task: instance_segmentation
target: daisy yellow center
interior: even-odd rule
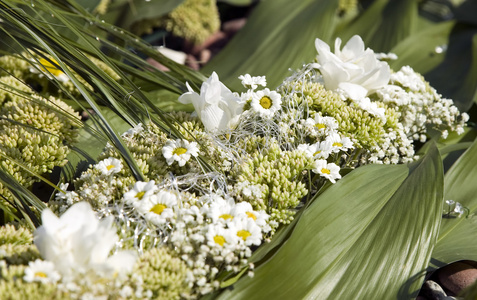
[[[323,151],[319,150],[317,151],[312,155],[315,156],[321,153]]]
[[[40,59],[40,64],[42,65],[42,69],[45,70],[46,70],[55,76],[59,76],[64,73],[63,72],[57,68],[49,61],[43,58]],[[56,63],[56,61],[52,60],[52,61]]]
[[[225,220],[232,219],[233,219],[233,216],[229,214],[223,214],[219,217]]]
[[[114,165],[109,165],[106,167],[108,171],[114,168]]]
[[[329,169],[323,168],[321,169],[321,173],[326,174],[330,174],[331,173]]]
[[[140,191],[142,192],[138,192],[135,197],[141,200],[145,194],[145,191]]]
[[[156,214],[161,215],[165,208],[166,210],[167,206],[163,204],[157,204],[153,206],[150,210],[150,212],[152,212]]]
[[[42,272],[36,272],[35,275],[35,277],[47,278],[48,276],[47,277],[46,273]]]
[[[181,155],[187,152],[187,149],[182,147],[177,147],[179,148],[175,148],[172,153],[174,154]]]
[[[324,124],[317,123],[315,126],[319,129],[326,129],[326,125]]]
[[[342,143],[336,142],[332,144],[334,145],[333,146],[337,147],[341,147],[344,145]]]
[[[254,220],[258,219],[257,218],[256,215],[251,212],[246,212],[246,213],[248,217],[253,219]]]
[[[214,238],[214,242],[220,245],[221,246],[223,246],[225,243],[225,238],[223,236],[217,235]]]
[[[246,240],[250,235],[251,237],[251,233],[249,231],[245,230],[240,230],[237,232],[237,236],[241,237],[245,242]]]
[[[260,104],[263,108],[268,109],[272,106],[272,101],[268,96],[264,96],[259,100]]]

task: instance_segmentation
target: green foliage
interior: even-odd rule
[[[432,256],[433,258],[432,263],[434,267],[440,267],[453,262],[466,259],[473,260],[477,260],[477,245],[471,241],[477,240],[477,198],[475,197],[477,190],[474,181],[477,175],[477,171],[475,167],[477,163],[477,140],[472,145],[458,160],[447,173],[445,177],[444,196],[445,200],[453,200],[460,203],[469,210],[459,217],[451,215],[444,215],[437,243]],[[446,208],[444,204],[444,213]]]

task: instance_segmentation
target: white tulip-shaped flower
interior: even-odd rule
[[[214,71],[207,81],[202,84],[200,94],[194,92],[187,82],[188,91],[179,97],[179,102],[186,104],[192,103],[197,114],[207,131],[212,132],[219,132],[234,128],[237,124],[240,116],[243,110],[243,104],[241,104],[240,99],[233,94],[224,84],[219,81],[218,75]]]
[[[315,39],[315,44],[318,54],[317,58],[319,66],[317,66],[322,74],[325,86],[328,90],[340,91],[353,100],[361,100],[353,98],[360,98],[370,94],[388,84],[390,77],[390,66],[386,63],[377,59],[373,51],[369,48],[365,49],[364,43],[360,36],[354,35],[340,51],[341,39],[337,38],[335,42],[335,50],[333,54],[330,50],[330,47],[326,43],[319,39]]]
[[[131,271],[136,259],[136,255],[128,251],[122,251],[110,256],[110,252],[118,241],[118,237],[112,223],[112,216],[99,221],[88,202],[80,202],[70,207],[59,219],[50,209],[45,209],[42,214],[42,225],[35,231],[34,242],[43,258],[53,263],[56,269],[62,276],[64,280],[70,280],[78,274],[86,274],[91,271],[103,276],[109,276]]]

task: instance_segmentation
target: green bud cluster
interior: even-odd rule
[[[143,282],[142,287],[145,290],[150,290],[153,294],[152,299],[162,299],[166,300],[179,299],[186,297],[191,290],[187,282],[187,274],[189,270],[186,265],[185,262],[171,254],[167,247],[162,247],[149,250],[142,255],[137,263],[136,262],[134,273],[142,277]]]
[[[18,182],[26,187],[30,187],[37,179],[19,165],[20,164],[37,174],[49,173],[57,166],[63,166],[66,162],[66,157],[69,152],[68,145],[72,143],[77,139],[80,123],[80,116],[70,107],[60,100],[53,97],[46,99],[34,94],[29,96],[22,95],[17,91],[10,89],[0,94],[1,107],[0,114],[0,153],[14,160],[4,159],[0,163],[5,170],[15,178]],[[0,77],[0,81],[7,85],[14,83],[18,90],[28,93],[33,92],[18,80],[10,76]],[[10,192],[0,184],[0,194],[9,197]]]
[[[271,215],[271,221],[286,224],[293,220],[294,210],[298,205],[303,197],[307,195],[308,191],[305,184],[302,181],[304,171],[309,169],[313,163],[313,159],[305,155],[304,152],[295,150],[291,151],[284,151],[280,149],[277,142],[269,139],[269,146],[259,151],[252,152],[250,159],[239,165],[234,169],[231,176],[237,182],[235,188],[237,189],[246,182],[252,185],[260,186],[262,190],[262,197],[256,198],[237,193],[237,197],[241,200],[249,201],[256,210],[264,210]],[[260,141],[261,138],[251,137],[248,141],[246,147],[247,151],[254,149],[264,141]]]
[[[5,260],[7,264],[12,265],[28,264],[28,262],[40,257],[37,248],[32,244],[33,240],[32,233],[27,229],[23,227],[16,227],[12,225],[7,225],[0,227],[0,259]]]
[[[219,30],[220,26],[220,20],[216,1],[212,0],[185,0],[185,1],[168,14],[158,19],[146,19],[136,23],[133,26],[132,31],[140,35],[146,33],[150,33],[154,27],[161,27],[172,33],[174,35],[185,39],[195,44],[201,44],[212,34]]]

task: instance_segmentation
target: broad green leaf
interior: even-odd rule
[[[207,73],[217,72],[221,80],[232,89],[243,89],[237,77],[243,74],[250,74],[254,76],[266,75],[268,86],[273,88],[280,84],[282,80],[290,74],[289,69],[299,68],[304,63],[311,62],[316,54],[314,43],[315,38],[319,38],[328,42],[335,27],[337,0],[323,0],[319,1],[309,0],[298,1],[280,0],[273,1],[262,1],[255,7],[246,24],[219,54],[210,61],[202,70]]]
[[[469,218],[463,216],[459,218],[444,215],[437,243],[432,256],[433,260],[432,262],[435,267],[440,267],[455,261],[464,259],[473,260],[477,260],[477,187],[476,183],[477,173],[477,139],[473,144],[459,159],[446,174],[444,187],[445,193],[444,200],[453,200],[460,203],[469,209]],[[444,204],[444,210],[447,205]]]
[[[376,52],[387,52],[398,43],[414,32],[417,21],[417,2],[413,0],[396,1],[384,0],[377,0],[367,9],[345,27],[335,34],[340,37],[345,41],[349,40],[352,36],[356,34],[360,35],[368,46]]]
[[[437,89],[443,96],[454,100],[456,106],[462,111],[467,111],[477,98],[477,27],[462,23],[456,23],[450,34],[447,49],[444,60],[436,67],[424,75],[431,85]]]
[[[454,21],[442,22],[444,23],[437,24],[410,36],[403,40],[389,51],[398,55],[398,60],[389,63],[393,70],[398,71],[403,66],[410,65],[416,71],[422,74],[430,71],[442,62],[444,58],[445,52],[444,50],[448,42],[449,35],[455,23]]]
[[[443,178],[442,164],[435,145],[431,145],[426,155],[419,161],[410,165],[398,165],[392,166],[372,165],[360,167],[329,188],[309,206],[298,221],[292,235],[271,258],[256,269],[254,278],[245,277],[221,294],[219,299],[401,299],[415,297],[422,283],[423,277],[436,239],[441,217]]]

